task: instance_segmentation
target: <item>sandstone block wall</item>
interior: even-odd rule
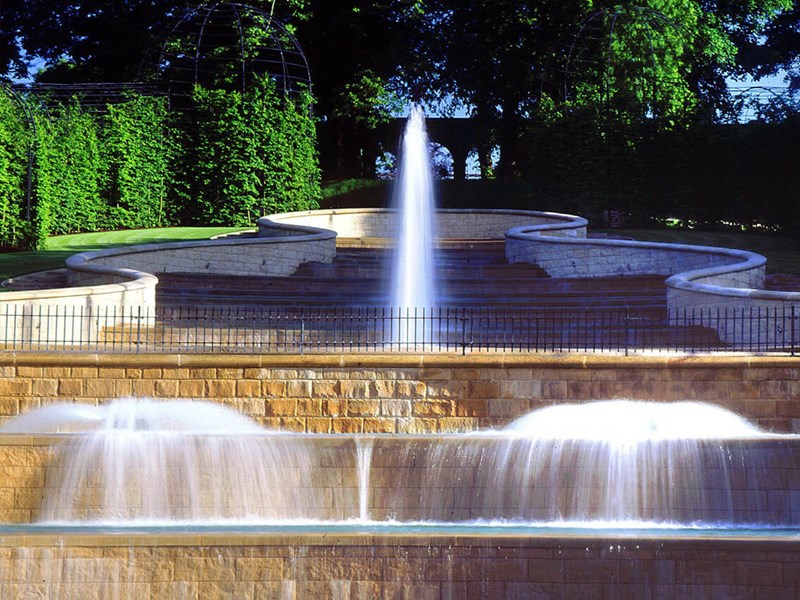
[[[4,420],[51,402],[101,403],[118,397],[193,398],[224,403],[268,427],[319,433],[415,433],[465,431],[501,426],[537,408],[558,403],[620,398],[625,399],[670,401],[695,400],[722,405],[774,432],[800,432],[800,362],[797,358],[737,357],[631,357],[592,355],[509,355],[495,354],[447,355],[386,354],[264,355],[156,355],[5,352],[0,355],[0,419]]]
[[[235,518],[245,515],[269,519],[353,520],[364,512],[370,519],[442,522],[501,519],[534,522],[587,518],[608,520],[637,517],[645,521],[718,522],[791,526],[800,522],[800,443],[790,439],[726,440],[694,447],[642,448],[638,455],[647,465],[647,474],[631,473],[622,479],[599,448],[580,445],[562,453],[563,443],[513,441],[488,437],[342,436],[266,436],[250,439],[246,459],[257,467],[246,480],[229,481],[223,466],[228,458],[212,436],[186,436],[165,467],[140,474],[134,466],[135,457],[126,456],[127,476],[112,487],[116,498],[124,498],[109,515],[107,493],[109,484],[100,473],[116,473],[114,458],[98,452],[80,469],[75,468],[76,455],[72,436],[5,436],[0,436],[0,523],[29,523],[43,519],[99,521],[151,514],[203,518],[202,507],[219,507],[219,513],[209,508],[207,515]],[[193,498],[182,495],[186,465],[191,465],[195,485]],[[360,495],[359,467],[368,466],[364,496]],[[59,495],[65,480],[70,488],[79,488],[75,497]],[[368,462],[359,465],[359,448],[369,448]],[[619,505],[620,496],[625,496],[628,507]],[[237,452],[229,458],[245,458]]]
[[[329,534],[325,535],[264,535],[230,536],[198,535],[125,537],[121,540],[89,536],[43,537],[36,541],[29,537],[11,536],[0,540],[0,595],[4,598],[56,597],[65,600],[103,600],[111,598],[214,600],[225,598],[357,600],[387,599],[456,600],[563,598],[594,600],[613,598],[661,598],[667,600],[749,599],[796,600],[800,579],[800,550],[792,539],[666,539],[621,535],[610,541],[599,536],[562,537],[402,536]]]

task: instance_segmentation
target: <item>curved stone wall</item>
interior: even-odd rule
[[[666,276],[667,297],[671,320],[675,323],[701,325],[716,329],[722,341],[728,343],[747,341],[751,347],[758,346],[768,349],[787,347],[800,341],[800,293],[763,290],[766,259],[761,255],[747,251],[714,247],[619,240],[579,239],[555,236],[539,227],[517,227],[506,232],[506,255],[509,262],[536,263],[552,277],[602,277],[624,275],[662,274]],[[743,317],[729,319],[719,318],[735,312]]]
[[[763,291],[765,257],[749,252],[722,248],[615,240],[586,239],[586,219],[557,213],[513,210],[443,210],[438,212],[440,236],[446,239],[505,239],[508,262],[536,263],[553,277],[598,277],[631,274],[662,274],[667,278],[669,308],[682,312],[681,321],[716,328],[724,342],[758,339],[765,349],[780,347],[800,338],[800,293]],[[391,238],[395,212],[383,209],[345,209],[287,213],[259,218],[257,236],[237,236],[215,240],[146,245],[73,255],[67,261],[69,286],[65,289],[8,293],[1,296],[0,328],[28,331],[31,339],[49,339],[49,330],[37,315],[53,307],[91,312],[99,308],[123,312],[154,307],[158,273],[172,272],[288,276],[303,262],[333,260],[337,235],[349,238]],[[713,315],[729,310],[782,311],[783,319],[743,321],[729,331]],[[63,332],[55,334],[61,339],[69,334]]]
[[[239,236],[210,240],[142,245],[76,254],[66,259],[68,288],[11,292],[0,295],[0,332],[5,332],[5,340],[67,343],[71,340],[95,340],[97,330],[114,326],[128,315],[153,315],[156,299],[157,274],[170,272],[277,276],[290,275],[302,263],[310,261],[330,262],[336,254],[336,233],[328,230],[288,225],[283,227],[287,235],[266,239],[253,236]],[[73,315],[90,315],[94,318],[66,318]],[[145,321],[151,317],[143,317],[142,325],[150,325]]]
[[[525,226],[560,234],[585,238],[587,221],[580,217],[556,213],[518,210],[478,210],[437,210],[439,237],[446,239],[503,239],[506,231],[513,227]],[[259,236],[266,237],[273,235],[288,225],[322,228],[336,231],[339,237],[352,238],[392,238],[395,232],[395,211],[384,209],[334,209],[287,213],[259,218]]]

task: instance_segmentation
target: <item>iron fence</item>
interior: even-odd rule
[[[114,306],[90,309],[55,306],[21,307],[9,306],[0,311],[0,346],[7,350],[50,350],[114,352],[258,352],[273,353],[348,352],[555,352],[628,353],[646,351],[702,353],[707,352],[756,352],[796,354],[800,344],[800,312],[793,307],[715,310],[669,310],[662,308],[584,308],[542,309],[451,307],[396,309],[381,307],[259,307],[213,306],[120,310]]]

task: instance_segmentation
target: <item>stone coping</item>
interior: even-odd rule
[[[23,291],[12,291],[0,293],[0,303],[27,302],[41,304],[49,300],[55,305],[62,301],[79,297],[94,297],[109,296],[117,294],[123,295],[139,291],[145,291],[154,289],[158,282],[157,277],[148,273],[131,269],[120,269],[93,265],[93,272],[99,274],[106,274],[110,277],[122,279],[127,281],[86,286],[82,286]]]
[[[154,547],[187,546],[197,548],[235,546],[251,547],[266,546],[292,547],[303,546],[397,546],[480,547],[492,545],[529,547],[533,542],[539,548],[569,549],[608,548],[611,540],[621,554],[628,550],[668,550],[672,548],[681,548],[701,550],[729,550],[733,548],[767,552],[782,549],[796,549],[799,535],[793,529],[782,532],[772,531],[766,535],[760,535],[750,530],[739,532],[735,530],[703,530],[685,532],[678,529],[655,532],[651,530],[580,530],[572,531],[561,529],[518,530],[500,534],[496,531],[459,533],[433,531],[414,534],[399,531],[395,533],[370,533],[368,525],[361,531],[344,533],[326,529],[322,523],[318,529],[300,533],[262,532],[255,525],[249,533],[246,526],[237,531],[194,533],[176,528],[176,533],[135,533],[135,527],[121,528],[117,533],[106,527],[102,533],[74,533],[65,528],[65,533],[35,532],[33,527],[24,525],[9,531],[0,530],[0,547]]]
[[[506,238],[529,239],[529,235],[546,235],[550,232],[556,231],[573,230],[577,230],[584,228],[588,225],[588,220],[582,217],[571,215],[567,215],[556,213],[545,213],[540,214],[548,216],[568,217],[563,222],[530,226],[515,227],[506,232]],[[574,235],[576,239],[585,240],[583,236]]]
[[[523,241],[535,239],[536,243],[565,244],[603,248],[611,247],[679,252],[698,254],[713,254],[731,259],[731,264],[691,270],[670,275],[665,281],[666,287],[680,290],[722,296],[777,301],[800,302],[800,292],[766,290],[699,283],[697,280],[733,274],[763,267],[766,263],[766,257],[750,251],[719,247],[629,240],[561,237],[550,237],[543,234],[544,226],[515,228],[506,233],[506,237]]]
[[[153,277],[155,276],[130,269],[93,264],[94,260],[106,258],[159,252],[166,250],[176,250],[214,246],[240,246],[258,244],[273,244],[285,241],[281,238],[270,238],[225,236],[212,239],[137,245],[76,254],[66,258],[66,266],[69,270],[105,275],[116,275],[131,278],[145,276]],[[291,241],[296,242],[321,240],[335,238],[337,234],[328,230],[306,226],[292,225],[281,226],[291,235]]]
[[[132,257],[137,254],[142,254],[217,246],[230,246],[279,243],[287,241],[298,242],[326,240],[337,237],[337,232],[328,229],[290,222],[298,219],[339,215],[369,215],[386,214],[390,210],[377,208],[345,209],[290,212],[263,217],[258,220],[260,237],[255,235],[235,236],[224,236],[214,239],[137,245],[75,254],[66,259],[67,272],[109,281],[108,283],[53,289],[7,292],[0,295],[0,302],[17,302],[43,304],[49,301],[55,303],[84,298],[116,295],[121,299],[134,292],[145,292],[152,295],[159,279],[153,274],[131,268],[98,264],[97,261],[118,257]],[[518,210],[469,210],[447,209],[442,213],[531,217],[559,220],[565,220],[585,226],[585,219],[556,213]],[[561,223],[540,225],[544,228],[563,228],[568,226]]]
[[[437,215],[454,215],[500,217],[513,217],[541,219],[554,222],[534,225],[527,225],[522,228],[540,231],[560,231],[564,230],[585,231],[588,221],[582,217],[562,213],[516,209],[436,209]],[[269,229],[279,226],[289,226],[291,221],[302,221],[310,219],[328,218],[329,227],[335,227],[334,220],[338,217],[355,217],[362,216],[367,218],[383,216],[397,212],[391,208],[347,208],[345,209],[328,209],[291,212],[262,217],[258,221],[260,230]],[[474,240],[503,239],[502,237],[486,236],[476,236],[469,238]],[[336,231],[341,237],[352,237],[349,231]],[[441,238],[449,238],[447,232],[442,232]],[[292,222],[291,226],[298,226]]]
[[[297,368],[440,368],[455,367],[596,369],[615,368],[798,368],[798,358],[787,355],[628,355],[609,355],[566,353],[507,354],[501,353],[472,353],[465,355],[458,353],[340,353],[299,355],[293,354],[240,354],[220,353],[186,354],[55,352],[16,351],[0,351],[0,366],[114,367],[121,366],[176,368],[286,367]]]

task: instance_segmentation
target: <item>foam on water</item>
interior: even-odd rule
[[[650,440],[666,440],[737,439],[765,436],[763,432],[743,418],[719,406],[695,402],[677,402],[667,403],[624,400],[609,400],[578,404],[564,404],[551,406],[537,410],[516,420],[501,430],[513,436],[548,439],[575,439],[622,444]]]
[[[98,427],[105,421],[104,408],[77,403],[53,403],[12,418],[0,427],[0,434],[35,434],[58,433],[77,431],[84,431]]]

